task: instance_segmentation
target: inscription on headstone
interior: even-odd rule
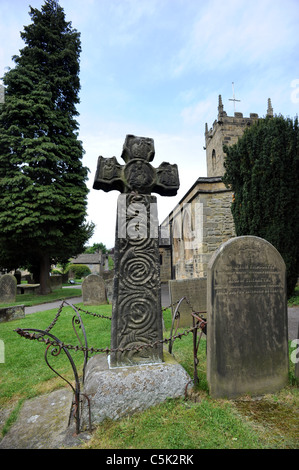
[[[16,301],[17,285],[17,281],[15,277],[14,276],[9,274],[5,274],[0,277],[0,303],[5,303],[14,302]]]
[[[181,303],[179,308],[180,318],[179,323],[180,327],[191,327],[193,324],[193,319],[191,312],[207,312],[207,278],[195,278],[193,279],[173,280],[169,281],[169,289],[173,315],[176,308],[175,302],[179,301],[181,298],[186,297],[189,301],[189,305],[186,300]],[[205,317],[204,313],[201,315]]]
[[[179,187],[179,183],[177,166],[164,162],[156,170],[150,163],[154,157],[155,152],[153,139],[127,135],[123,148],[122,157],[126,164],[120,166],[115,157],[107,158],[99,157],[96,175],[93,188],[106,191],[117,190],[122,193],[118,199],[115,245],[115,268],[113,296],[111,339],[111,348],[117,350],[111,353],[110,361],[111,367],[126,365],[143,364],[159,362],[163,360],[162,343],[153,348],[145,347],[138,351],[133,347],[146,345],[162,339],[162,319],[160,293],[159,258],[157,203],[156,197],[150,195],[152,191],[162,195],[175,195]],[[120,351],[121,347],[127,351]]]
[[[208,297],[207,304],[208,310],[207,349],[207,373],[211,396],[232,398],[244,394],[254,394],[271,393],[282,388],[288,381],[288,349],[285,263],[276,249],[269,242],[257,237],[245,236],[232,239],[222,245],[211,258],[208,269]]]
[[[94,274],[90,274],[83,280],[82,285],[82,293],[83,301],[84,305],[99,305],[107,303],[107,297],[105,284],[103,279],[98,275]]]

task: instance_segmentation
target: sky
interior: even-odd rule
[[[58,2],[64,10],[66,18],[81,35],[80,78],[81,84],[78,122],[84,150],[83,165],[89,168],[88,220],[96,224],[95,232],[88,244],[104,243],[108,249],[114,246],[117,199],[119,194],[116,190],[108,193],[92,189],[98,156],[109,158],[113,156],[122,164],[121,155],[126,134],[154,138],[155,158],[151,165],[157,167],[164,161],[178,165],[181,186],[176,197],[157,196],[159,223],[164,220],[199,177],[207,177],[204,134],[206,122],[210,128],[217,117],[218,98],[221,94],[225,112],[231,117],[236,110],[248,118],[250,113],[258,113],[261,118],[266,115],[268,98],[271,98],[274,113],[293,118],[299,113],[299,0],[63,0]],[[0,0],[0,78],[15,65],[12,59],[25,45],[19,34],[30,23],[29,6],[40,9],[45,0]],[[234,110],[232,82],[236,99],[240,99]]]

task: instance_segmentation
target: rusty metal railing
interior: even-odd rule
[[[169,337],[152,343],[137,345],[127,348],[112,349],[107,347],[99,348],[89,347],[85,330],[80,311],[90,315],[111,320],[111,317],[87,311],[73,305],[67,301],[63,301],[54,318],[50,325],[44,330],[28,328],[23,329],[19,328],[13,330],[22,337],[31,340],[36,340],[45,344],[46,348],[44,356],[46,364],[55,374],[66,382],[72,389],[74,396],[70,412],[69,425],[73,414],[76,423],[76,433],[80,434],[80,406],[83,395],[87,400],[89,415],[89,427],[91,431],[91,414],[89,397],[85,394],[81,392],[81,381],[84,384],[85,371],[88,360],[90,354],[101,353],[120,352],[135,350],[139,351],[145,348],[152,348],[162,343],[169,344],[169,352],[172,353],[174,341],[188,335],[189,333],[193,332],[193,341],[194,385],[198,385],[198,374],[197,370],[198,362],[198,347],[203,333],[206,334],[207,322],[205,318],[199,316],[202,312],[194,312],[188,298],[184,297],[168,307],[162,308],[165,310],[176,305],[172,320],[170,335]],[[80,345],[66,344],[50,332],[57,322],[62,312],[64,306],[71,307],[75,313],[72,318],[72,326]],[[73,372],[74,380],[74,385],[57,371],[50,363],[48,356],[50,351],[51,357],[58,357],[63,351],[70,363]],[[188,303],[192,317],[192,327],[178,333],[180,318],[179,308],[184,300]],[[84,355],[84,359],[81,380],[80,379],[75,363],[69,351],[81,351]],[[80,337],[77,327],[82,331],[83,341]]]

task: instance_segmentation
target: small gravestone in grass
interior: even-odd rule
[[[173,280],[169,280],[169,289],[173,315],[176,309],[176,302],[186,296],[186,300],[182,301],[179,307],[179,326],[185,328],[193,326],[193,318],[191,314],[193,312],[200,312],[203,317],[206,317],[207,301],[207,278],[197,278],[193,279]]]
[[[5,303],[16,302],[17,286],[17,281],[14,275],[6,274],[0,277],[0,303]]]
[[[103,279],[101,276],[94,274],[90,274],[83,280],[82,285],[82,293],[83,301],[84,305],[99,305],[107,303],[107,297],[105,284]]]

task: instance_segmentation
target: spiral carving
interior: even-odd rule
[[[118,274],[115,286],[114,301],[112,320],[112,348],[126,348],[140,344],[147,344],[162,338],[162,332],[161,309],[159,291],[160,284],[159,273],[159,255],[158,238],[150,238],[150,224],[154,222],[151,216],[150,205],[156,198],[147,195],[129,194],[127,198],[126,222],[128,226],[136,215],[136,203],[143,204],[146,216],[142,218],[141,222],[146,224],[148,236],[141,238],[121,238],[116,241],[116,262],[115,269]],[[111,355],[112,364],[116,365],[153,362],[162,358],[162,353],[148,349],[143,351],[119,352],[115,356]],[[158,223],[157,218],[154,223]]]
[[[144,292],[136,292],[138,293],[131,294],[124,296],[119,305],[119,311],[123,322],[121,330],[121,334],[123,335],[129,330],[133,330],[138,329],[138,334],[142,335],[151,328],[153,327],[155,320],[155,316],[153,310],[153,305],[155,301],[153,294],[147,291],[147,297],[143,297]]]
[[[153,268],[154,260],[151,252],[138,251],[133,247],[127,251],[123,257],[120,268],[120,273],[121,283],[125,286],[129,288],[135,288],[139,286],[146,286],[149,288],[153,283]]]

